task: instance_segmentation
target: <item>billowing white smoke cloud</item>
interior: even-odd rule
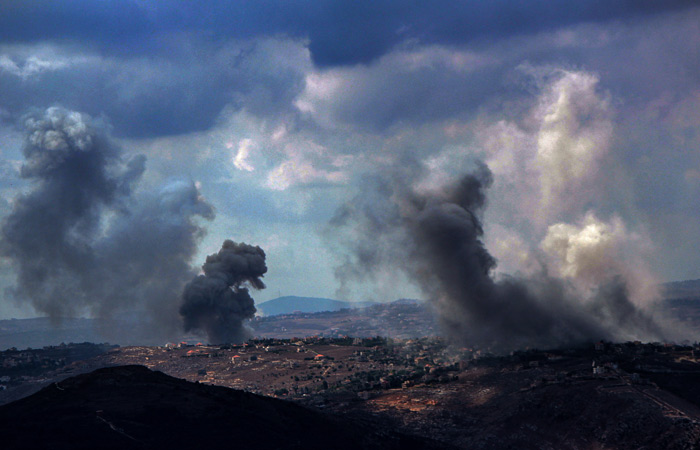
[[[617,258],[621,250],[620,247],[626,239],[626,233],[625,228],[620,219],[616,218],[609,224],[599,220],[590,212],[586,216],[582,225],[578,226],[562,223],[551,225],[542,243],[542,247],[555,263],[558,275],[562,277],[580,280],[585,283],[593,283],[608,276],[612,270],[619,271],[619,262]]]
[[[598,77],[587,72],[558,70],[533,70],[542,86],[535,105],[520,122],[501,120],[491,124],[485,123],[477,135],[487,164],[492,167],[496,178],[495,191],[507,193],[508,199],[494,198],[496,203],[510,209],[509,213],[521,217],[542,232],[552,223],[578,216],[593,202],[598,202],[606,193],[606,163],[610,162],[610,151],[613,132],[613,118],[609,98],[598,90]]]
[[[541,124],[537,136],[537,153],[534,163],[539,172],[541,195],[541,206],[553,216],[560,211],[574,210],[594,195],[601,161],[609,150],[612,133],[612,126],[609,101],[595,90],[599,80],[596,76],[583,72],[563,72],[560,77],[547,88],[535,113]]]
[[[501,121],[488,127],[482,138],[488,162],[495,167],[496,195],[492,197],[501,216],[515,218],[515,226],[501,219],[493,228],[495,234],[490,240],[496,258],[508,261],[509,269],[531,274],[540,270],[540,264],[544,261],[549,272],[576,286],[579,295],[585,298],[613,277],[620,277],[628,287],[630,299],[637,305],[646,305],[657,297],[656,285],[658,280],[644,262],[654,248],[644,229],[630,229],[619,215],[613,215],[606,221],[596,211],[609,211],[609,199],[617,194],[610,187],[610,177],[624,178],[624,169],[615,166],[613,153],[614,119],[610,97],[598,89],[599,80],[596,75],[582,71],[530,69],[540,79],[541,91],[535,105],[521,123]]]
[[[601,285],[616,277],[620,277],[628,287],[632,299],[639,305],[643,306],[656,299],[658,295],[657,289],[658,281],[645,262],[650,250],[647,238],[637,233],[629,232],[619,217],[613,217],[610,222],[604,222],[598,218],[590,211],[579,225],[559,223],[550,226],[540,246],[547,258],[547,264],[551,273],[569,281],[576,287],[580,296],[586,298]]]
[[[434,302],[448,336],[458,341],[486,345],[501,351],[527,345],[552,346],[603,339],[671,339],[674,333],[650,317],[642,306],[655,296],[656,280],[642,261],[644,254],[652,248],[644,231],[630,229],[619,215],[610,214],[605,201],[607,182],[612,158],[613,120],[609,97],[598,90],[598,78],[590,73],[559,70],[540,73],[541,93],[522,122],[498,121],[481,134],[487,163],[496,167],[493,176],[485,165],[470,174],[458,173],[467,155],[451,148],[428,158],[408,157],[380,176],[388,180],[365,184],[360,195],[341,209],[332,224],[350,250],[350,256],[337,272],[342,282],[376,280],[377,274],[392,267],[407,275]],[[509,276],[495,273],[500,255],[507,255],[521,275]],[[487,196],[495,211],[485,217],[495,221],[482,227],[487,187],[496,184]],[[488,232],[496,230],[497,235],[491,239]],[[494,259],[489,250],[498,251]]]

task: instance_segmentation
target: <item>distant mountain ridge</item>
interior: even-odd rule
[[[662,296],[666,299],[700,298],[700,279],[693,280],[687,280],[663,283],[661,287]]]
[[[377,304],[376,302],[352,302],[336,300],[327,298],[288,296],[282,296],[256,305],[256,307],[262,315],[267,316],[286,314],[291,314],[295,312],[314,313],[328,311],[338,311],[345,308],[359,308],[371,306]]]

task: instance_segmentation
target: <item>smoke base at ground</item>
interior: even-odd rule
[[[375,280],[379,272],[393,270],[405,273],[435,305],[443,330],[452,341],[461,345],[477,345],[501,352],[528,347],[556,347],[600,340],[664,340],[670,333],[631,301],[625,279],[615,272],[596,280],[595,288],[582,293],[572,281],[552,275],[543,261],[538,273],[529,277],[505,276],[496,281],[493,276],[496,261],[484,246],[481,219],[486,202],[486,190],[493,180],[490,170],[482,163],[477,163],[474,171],[456,180],[448,180],[436,188],[415,188],[426,174],[420,165],[402,169],[380,180],[366,183],[362,193],[342,207],[331,222],[329,230],[343,237],[343,243],[350,252],[336,273],[342,285]]]
[[[185,331],[206,332],[210,343],[240,343],[251,337],[251,332],[245,325],[245,320],[253,318],[256,311],[253,300],[246,285],[254,289],[264,289],[265,285],[261,279],[267,271],[265,261],[266,255],[260,247],[226,240],[218,252],[207,256],[206,261],[202,267],[203,274],[195,277],[185,288],[183,294],[183,302],[179,311],[183,319]]]

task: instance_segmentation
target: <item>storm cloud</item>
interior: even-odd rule
[[[399,61],[396,78],[383,72],[380,60],[397,52],[434,47],[448,53],[471,45],[473,52],[491,51],[493,42],[505,42],[497,58],[505,59],[515,46],[535,62],[541,59],[542,49],[507,41],[585,24],[602,24],[654,17],[690,8],[695,3],[688,0],[603,2],[596,0],[579,1],[574,8],[564,0],[515,3],[508,1],[447,1],[438,6],[418,2],[276,1],[213,2],[197,6],[171,2],[76,1],[60,4],[44,1],[0,6],[0,96],[3,108],[14,116],[25,114],[28,108],[59,104],[97,116],[104,114],[114,124],[116,134],[141,139],[209,130],[227,107],[265,116],[295,113],[294,101],[304,88],[304,73],[314,68],[321,70],[381,66],[370,72],[371,80],[353,80],[349,104],[339,111],[348,119],[381,129],[403,118],[416,122],[453,115],[463,110],[456,98],[473,107],[496,95],[503,72],[474,70],[465,86],[461,73],[435,65],[407,71],[399,66],[411,64]],[[390,86],[379,99],[373,89],[376,84]],[[562,53],[561,42],[550,43],[548,51]],[[426,105],[422,110],[414,108],[419,102]]]
[[[218,45],[185,36],[176,36],[168,39],[170,48],[166,51],[156,51],[148,57],[131,54],[110,55],[88,48],[56,42],[50,44],[38,43],[31,47],[0,43],[0,94],[2,111],[11,117],[18,117],[33,109],[58,104],[102,118],[112,124],[114,135],[141,138],[184,134],[209,129],[226,107],[242,109],[261,116],[282,113],[289,109],[292,99],[304,87],[301,71],[307,64],[308,52],[296,43],[272,39],[264,41],[236,41]]]
[[[78,0],[62,6],[49,1],[36,1],[26,5],[7,4],[0,6],[0,40],[7,42],[33,42],[50,39],[60,39],[70,42],[89,42],[107,53],[123,53],[127,47],[130,52],[149,53],[165,44],[154,37],[178,33],[207,33],[212,40],[283,35],[309,40],[309,46],[314,62],[320,66],[346,65],[371,62],[405,41],[417,41],[423,44],[457,45],[480,39],[495,38],[546,31],[583,22],[597,22],[624,19],[686,8],[696,4],[692,0],[656,1],[621,0],[610,2],[591,0],[579,2],[574,7],[566,0],[545,1],[541,0],[519,3],[503,0],[485,3],[478,0],[464,1],[453,0],[436,5],[413,1],[397,3],[389,0],[375,1],[340,1],[326,0],[313,2],[276,0],[227,2],[221,1],[195,6],[169,1],[154,2],[114,1],[92,2],[88,0]]]
[[[467,172],[470,158],[485,160],[494,177],[480,220],[485,246],[498,263],[492,271],[496,280],[508,273],[535,280],[544,262],[548,273],[590,303],[601,273],[618,273],[634,304],[654,297],[652,286],[666,280],[698,278],[700,166],[700,95],[698,51],[700,8],[693,1],[531,1],[450,1],[426,5],[418,2],[278,1],[211,2],[193,5],[164,1],[74,1],[57,3],[40,1],[0,4],[0,126],[1,216],[9,216],[16,195],[30,195],[38,180],[21,177],[24,115],[56,105],[86,113],[104,123],[121,149],[111,172],[125,171],[131,152],[148,156],[148,171],[120,183],[130,191],[103,207],[93,240],[114,235],[119,225],[128,236],[129,218],[146,223],[165,213],[184,231],[185,216],[160,212],[161,196],[196,200],[200,189],[217,208],[217,217],[201,245],[214,250],[235,228],[237,241],[256,242],[266,250],[269,288],[256,294],[256,300],[269,300],[279,293],[330,297],[337,290],[332,253],[316,233],[338,207],[362,189],[362,202],[387,204],[387,211],[373,210],[377,221],[386,219],[391,205],[381,189],[394,190],[389,180],[376,181],[377,193],[364,188],[365,181],[395,171],[411,157],[430,168],[429,174],[415,173],[412,189],[437,188]],[[354,284],[345,299],[385,301],[421,295],[403,272],[386,264],[377,266],[377,283]],[[30,310],[16,311],[8,295],[0,310],[5,317],[31,315]],[[0,258],[0,279],[5,287],[12,277],[9,258]],[[368,243],[362,250],[367,258],[381,257],[381,250]],[[182,283],[166,296],[181,299]],[[177,306],[170,309],[173,323],[181,320]],[[358,232],[352,233],[355,245],[364,239]],[[384,238],[401,238],[398,233],[383,233]],[[194,227],[204,218],[194,214]]]

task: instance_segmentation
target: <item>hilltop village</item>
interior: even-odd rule
[[[465,448],[501,448],[528,439],[557,448],[558,443],[596,440],[621,449],[662,442],[698,442],[700,430],[700,346],[634,342],[622,343],[601,342],[589,346],[545,351],[532,349],[500,357],[474,348],[455,348],[439,338],[400,339],[384,338],[330,338],[315,336],[291,339],[255,339],[241,345],[170,344],[156,347],[121,347],[91,344],[70,344],[42,349],[8,350],[0,353],[0,364],[5,375],[0,379],[0,404],[31,394],[50,383],[60,384],[67,377],[108,366],[137,364],[197,383],[224,386],[291,401],[322,410],[362,417],[370,416],[395,430],[426,437],[440,436],[446,443]]]
[[[403,340],[438,335],[440,331],[435,315],[428,303],[413,303],[403,300],[360,308],[347,308],[336,311],[309,313],[299,312],[269,316],[257,316],[250,323],[256,338],[283,338],[290,339],[296,336],[310,336],[315,335],[332,338],[342,338],[346,336],[361,337],[386,336]]]
[[[618,344],[600,342],[591,347],[543,351],[537,350],[516,351],[507,356],[498,356],[476,349],[451,347],[442,338],[396,339],[379,337],[367,338],[330,338],[314,336],[294,339],[255,339],[240,345],[168,344],[158,347],[122,347],[106,344],[64,344],[36,349],[0,351],[0,365],[3,369],[0,389],[5,390],[24,383],[40,383],[104,366],[138,364],[192,381],[220,385],[270,396],[300,400],[311,398],[318,406],[342,399],[368,399],[382,391],[419,385],[446,384],[457,381],[471,370],[488,367],[498,367],[517,372],[542,372],[532,385],[566,383],[595,379],[616,380],[626,384],[651,385],[659,375],[700,373],[700,346],[634,342]]]

